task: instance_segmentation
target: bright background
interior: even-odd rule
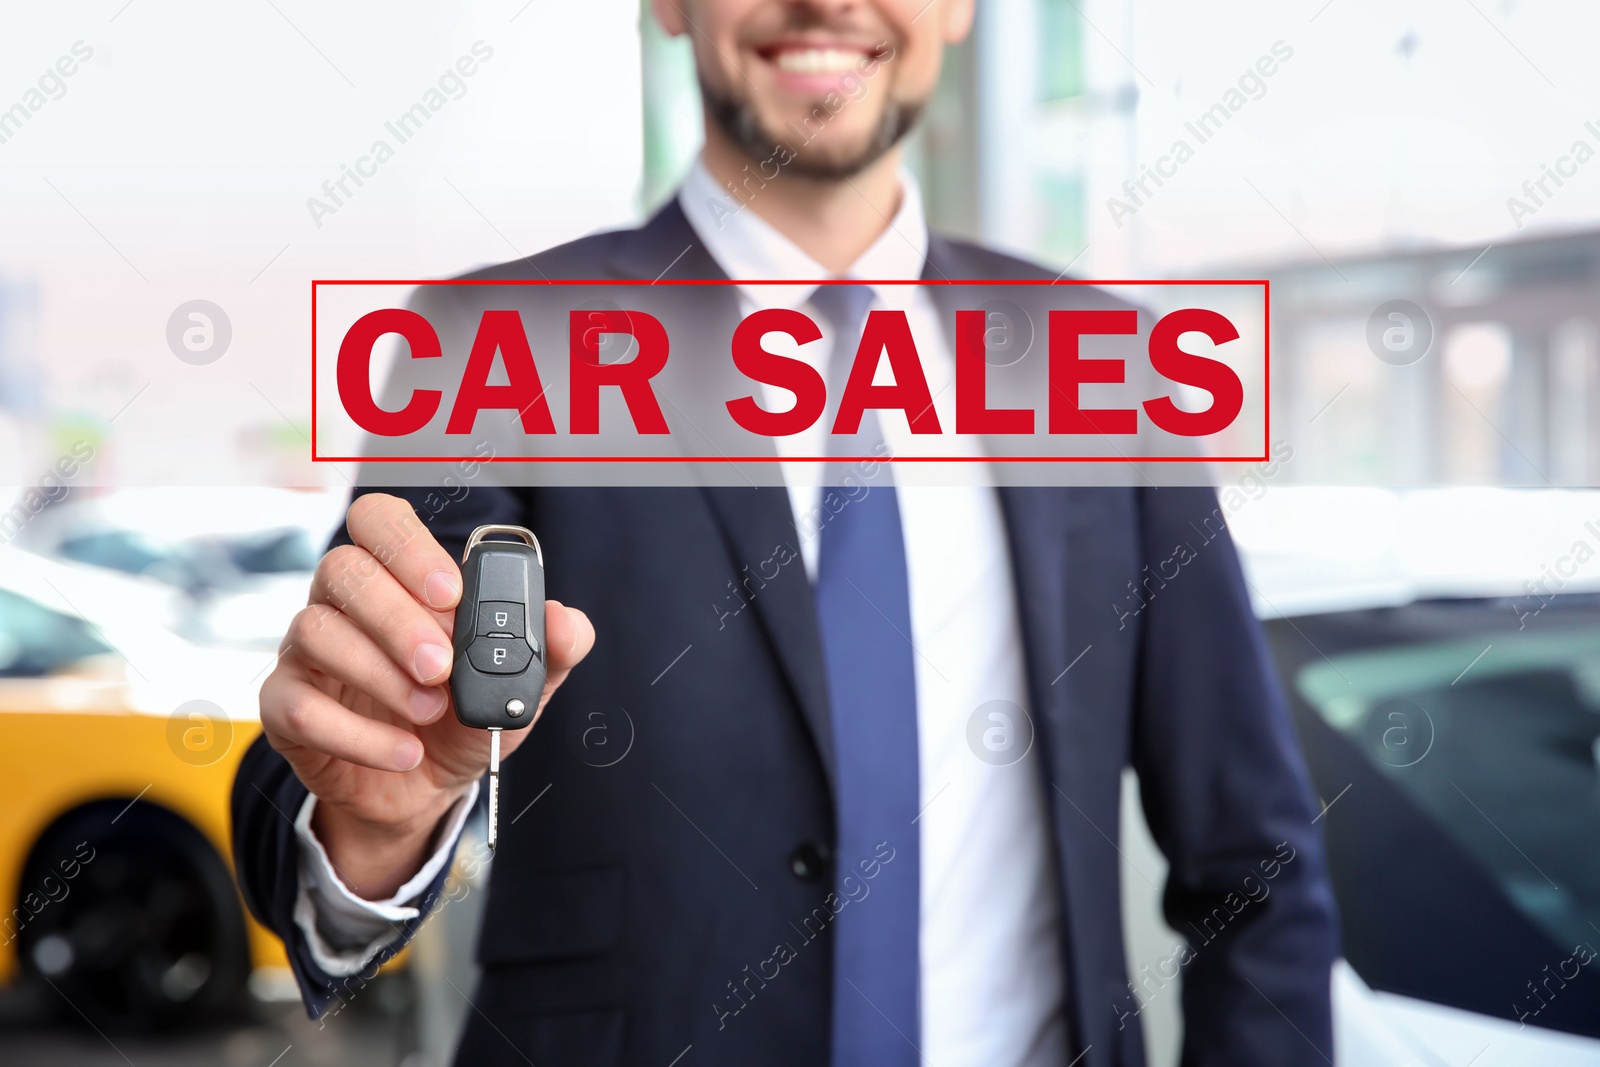
[[[1264,276],[1275,281],[1275,412],[1301,458],[1287,474],[1297,482],[1590,485],[1600,473],[1594,304],[1600,166],[1567,162],[1579,140],[1599,151],[1598,72],[1584,50],[1600,28],[1600,11],[1582,4],[1372,2],[1183,4],[1169,0],[1028,0],[981,4],[974,38],[953,53],[939,99],[912,153],[936,225],[1091,277]],[[339,484],[339,474],[302,463],[309,422],[309,280],[314,277],[445,276],[642,218],[678,181],[698,141],[698,113],[685,42],[663,40],[632,3],[401,2],[370,11],[281,0],[230,5],[110,0],[97,4],[11,6],[0,42],[0,108],[24,105],[0,136],[0,441],[0,479],[26,485],[83,436],[108,446],[87,480],[110,484]],[[1436,328],[1431,352],[1400,368],[1373,359],[1364,335],[1374,309],[1397,298],[1417,303]],[[175,358],[165,339],[168,316],[194,298],[221,306],[233,330],[218,361],[197,368]],[[478,42],[493,52],[405,144],[385,130]],[[395,154],[320,218],[307,205],[382,138]],[[27,112],[29,88],[77,43],[93,55]],[[1204,143],[1187,128],[1216,104],[1235,104]],[[1274,73],[1227,95],[1276,46]],[[1179,167],[1163,162],[1180,138],[1194,151]],[[1174,175],[1128,194],[1150,166]],[[1548,165],[1573,175],[1532,190]]]

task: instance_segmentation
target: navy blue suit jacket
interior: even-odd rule
[[[504,775],[500,851],[493,865],[478,956],[484,970],[457,1059],[460,1064],[667,1064],[692,1045],[689,1063],[825,1065],[829,1056],[830,936],[805,923],[831,890],[831,747],[819,638],[804,568],[785,565],[736,615],[727,612],[727,584],[782,549],[799,552],[783,488],[476,488],[433,515],[422,489],[409,493],[442,545],[458,556],[472,528],[504,521],[536,529],[549,562],[548,595],[588,612],[599,637],[592,655],[569,679]],[[1120,919],[1117,837],[1122,769],[1137,769],[1147,821],[1172,866],[1163,901],[1169,923],[1191,942],[1182,962],[1185,1065],[1319,1065],[1332,1057],[1329,975],[1337,950],[1336,921],[1308,779],[1214,494],[1202,488],[999,488],[1014,569],[1029,688],[1060,893],[1070,1059],[1087,1067],[1143,1064],[1139,1004],[1160,993],[1149,971],[1128,975]],[[263,738],[240,765],[233,802],[236,871],[251,911],[284,939],[311,1012],[359,988],[360,979],[332,979],[315,965],[292,918],[298,855],[291,822],[307,791]],[[674,202],[642,228],[599,235],[474,276],[591,278],[721,277]],[[929,250],[929,276],[981,279],[1050,277],[1034,265],[936,237]],[[1193,554],[1172,581],[1144,582],[1181,545]],[[1142,583],[1143,606],[1130,598],[1129,582]],[[443,877],[427,899],[443,900]]]

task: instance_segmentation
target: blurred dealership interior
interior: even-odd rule
[[[1535,981],[1585,941],[1600,946],[1600,672],[1600,417],[1600,69],[1591,60],[1600,9],[1571,3],[1267,0],[980,0],[975,35],[955,50],[910,158],[935,227],[1030,256],[1084,279],[1245,278],[1271,281],[1273,430],[1294,446],[1281,464],[1218,471],[1224,504],[1292,700],[1327,819],[1350,963],[1339,984],[1342,1062],[1435,1064],[1600,1063],[1599,977],[1518,1024],[1491,978]],[[252,5],[108,3],[14,7],[0,36],[0,71],[43,71],[81,40],[91,54],[46,105],[0,135],[0,470],[16,488],[0,500],[0,765],[43,796],[132,799],[154,771],[73,777],[67,766],[111,767],[58,722],[86,714],[172,716],[198,698],[214,710],[173,732],[171,771],[229,765],[254,731],[252,696],[355,476],[349,465],[309,464],[311,278],[444,277],[640,219],[674,191],[698,144],[700,118],[687,41],[666,39],[636,2],[397,2],[386,17],[294,0]],[[473,904],[456,907],[412,952],[402,992],[355,1005],[347,1036],[375,1016],[410,1018],[400,1039],[351,1040],[371,1062],[442,1063],[464,1010]],[[263,1006],[213,1034],[133,1037],[130,1049],[179,1049],[199,1062],[266,1063],[281,1044],[340,1041],[295,1019],[281,957],[214,907],[215,941],[248,945],[232,966]],[[483,60],[441,110],[335,211],[309,204],[462,54]],[[1161,860],[1130,806],[1123,839],[1131,966],[1163,957],[1176,936],[1158,920]],[[0,1061],[25,1048],[41,1062],[87,1062],[108,1051],[90,1032],[62,1052],[0,994]],[[195,299],[220,308],[230,337],[213,363],[185,361],[168,342],[169,317]],[[223,972],[192,944],[154,982],[168,999],[201,996]],[[0,983],[67,965],[59,936],[0,954]],[[1169,994],[1141,1012],[1155,1065],[1176,1063],[1178,1000]],[[0,875],[25,882],[38,827],[0,819]],[[226,832],[219,778],[183,794],[201,834],[219,848]],[[190,723],[237,722],[214,765],[192,753]]]

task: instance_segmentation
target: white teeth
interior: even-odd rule
[[[855,68],[863,57],[861,52],[819,48],[799,50],[783,50],[776,55],[776,62],[779,68],[787,72],[807,74],[828,74],[841,73]]]

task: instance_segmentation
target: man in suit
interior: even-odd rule
[[[487,736],[456,723],[446,690],[462,545],[480,523],[515,523],[537,531],[548,565],[549,679],[536,728],[508,735],[500,849],[492,869],[461,1063],[1141,1065],[1140,1010],[1182,973],[1186,1065],[1331,1063],[1329,984],[1337,931],[1308,784],[1214,495],[1203,489],[921,486],[891,463],[851,460],[821,478],[768,486],[514,487],[479,481],[448,502],[428,488],[358,493],[261,693],[264,734],[242,761],[234,793],[236,867],[249,907],[283,938],[312,1013],[347,998],[440,904],[451,856],[489,758]],[[1050,279],[1040,267],[929,234],[898,146],[934,87],[943,46],[968,32],[972,0],[658,0],[656,17],[693,41],[706,110],[706,148],[681,192],[642,228],[598,235],[472,276],[478,279]],[[1171,863],[1164,909],[1187,943],[1129,973],[1121,938],[1117,838],[1121,775],[1136,768],[1148,822]],[[949,373],[948,315],[927,287],[803,286],[805,306],[828,328],[801,355],[838,383],[837,336],[850,336],[870,309],[900,300],[932,378]],[[903,415],[868,411],[856,434],[777,439],[777,455],[890,455],[913,444]],[[765,299],[757,287],[720,288],[716,314],[736,315]],[[1177,578],[1150,578],[1186,549]],[[480,296],[438,296],[470,313]]]

